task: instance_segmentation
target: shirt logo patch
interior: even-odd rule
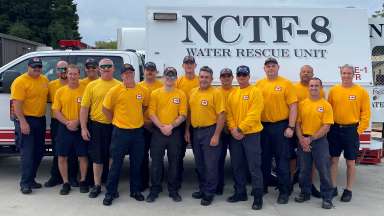
[[[248,100],[249,99],[249,95],[243,95],[243,100]]]
[[[180,103],[180,99],[178,98],[173,98],[173,103],[175,104],[179,104]]]
[[[140,100],[142,99],[142,95],[141,94],[137,94],[136,97],[139,101]]]
[[[77,103],[81,103],[82,97],[77,97]]]
[[[349,95],[349,100],[356,100],[356,96],[354,95]]]
[[[275,86],[275,91],[281,91],[283,89],[279,86]]]
[[[207,106],[208,105],[208,101],[206,100],[202,100],[201,103],[202,106]]]
[[[322,113],[324,110],[324,108],[322,107],[318,107],[317,111]]]

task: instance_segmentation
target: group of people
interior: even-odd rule
[[[73,187],[80,186],[80,193],[89,193],[90,198],[96,198],[102,191],[102,183],[105,183],[106,191],[102,204],[109,205],[119,196],[118,185],[125,155],[129,154],[130,176],[130,196],[139,201],[155,202],[161,192],[164,175],[164,157],[166,152],[168,161],[167,182],[169,197],[176,202],[182,201],[179,191],[183,181],[183,161],[188,143],[192,145],[198,182],[198,190],[191,196],[200,200],[202,206],[211,205],[215,195],[223,195],[225,158],[229,148],[234,184],[234,193],[226,200],[231,203],[248,200],[247,183],[251,182],[253,199],[252,210],[262,209],[264,196],[273,182],[271,172],[274,158],[278,192],[277,204],[288,204],[296,169],[299,175],[300,194],[293,199],[297,202],[305,202],[317,191],[311,182],[319,173],[321,190],[315,195],[322,198],[322,208],[329,209],[333,207],[332,200],[338,193],[336,180],[339,157],[343,151],[347,166],[347,183],[340,200],[348,203],[352,197],[352,187],[355,177],[355,161],[359,148],[359,135],[368,128],[370,113],[369,95],[365,89],[353,83],[354,68],[347,64],[340,68],[341,84],[333,86],[329,91],[327,101],[320,78],[314,77],[313,67],[307,65],[301,66],[299,82],[295,84],[279,75],[279,64],[275,58],[267,58],[264,63],[265,77],[254,84],[250,83],[251,72],[248,66],[239,65],[234,73],[227,67],[220,71],[221,87],[212,86],[213,72],[209,66],[202,66],[196,74],[196,64],[194,56],[185,56],[182,65],[185,74],[181,77],[173,66],[165,68],[162,81],[158,80],[158,73],[155,62],[147,62],[144,66],[144,81],[135,83],[135,67],[125,63],[120,71],[122,82],[113,78],[115,67],[110,59],[105,58],[97,62],[90,57],[85,63],[86,78],[80,80],[80,70],[78,66],[62,61],[58,62],[56,68],[58,79],[50,82],[42,73],[42,63],[40,58],[30,58],[28,65],[28,71],[14,81],[11,88],[11,97],[16,118],[15,125],[21,156],[21,172],[20,189],[23,195],[43,186],[35,181],[36,173],[43,156],[46,124],[45,109],[47,101],[52,103],[51,126],[52,143],[55,155],[52,166],[50,179],[45,183],[46,188],[62,184],[60,194],[67,195]],[[149,187],[149,194],[145,198],[142,192]],[[239,86],[231,85],[235,77]],[[77,177],[78,169],[80,173],[79,182]]]

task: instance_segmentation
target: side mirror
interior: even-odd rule
[[[5,93],[10,93],[11,89],[11,86],[13,82],[17,77],[21,75],[21,73],[13,70],[7,70],[2,73],[2,92]]]

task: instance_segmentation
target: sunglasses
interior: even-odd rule
[[[165,79],[170,80],[176,80],[177,78],[177,76],[165,76]]]
[[[42,65],[35,65],[30,67],[34,69],[37,68],[41,69],[42,67]]]
[[[90,69],[96,69],[98,67],[94,66],[88,66],[85,68]]]
[[[102,69],[109,69],[113,67],[113,65],[111,64],[107,64],[103,65],[98,66]]]
[[[57,71],[62,72],[66,72],[67,70],[67,68],[66,67],[62,67],[60,68],[56,68]]]
[[[249,74],[245,72],[239,72],[235,75],[238,77],[245,77],[249,76]]]

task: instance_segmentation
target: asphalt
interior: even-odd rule
[[[80,194],[78,188],[74,188],[68,196],[59,195],[60,187],[36,189],[29,195],[20,194],[18,185],[20,157],[0,157],[0,216],[10,215],[15,216],[65,216],[132,215],[180,216],[195,215],[270,215],[315,216],[320,215],[355,216],[380,216],[384,215],[384,165],[359,165],[357,169],[357,179],[353,191],[353,200],[349,203],[339,202],[340,196],[334,199],[335,208],[330,210],[321,209],[321,200],[314,198],[304,204],[295,203],[293,199],[300,192],[297,184],[288,204],[280,205],[276,203],[277,191],[270,187],[269,193],[264,196],[264,205],[262,211],[255,211],[250,209],[252,202],[251,196],[248,201],[233,204],[225,201],[228,196],[233,192],[230,166],[228,161],[226,169],[226,185],[224,195],[215,197],[213,204],[207,207],[201,206],[199,200],[192,199],[191,194],[197,187],[197,182],[194,170],[193,154],[189,152],[185,161],[186,166],[183,185],[180,193],[183,198],[182,202],[176,203],[169,199],[166,192],[166,184],[164,183],[164,191],[155,203],[138,202],[129,197],[128,157],[126,158],[119,188],[120,198],[114,200],[113,205],[108,207],[102,205],[103,194],[95,199],[91,199],[85,194]],[[38,172],[37,181],[42,183],[48,179],[51,157],[45,157]],[[345,181],[345,162],[341,160],[338,181],[340,195]],[[317,179],[315,184],[319,184]],[[147,195],[148,191],[143,192]]]

